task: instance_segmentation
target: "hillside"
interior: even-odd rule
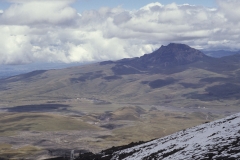
[[[181,131],[159,139],[140,144],[136,144],[132,143],[127,146],[118,147],[109,149],[95,155],[89,153],[83,154],[82,153],[78,159],[84,160],[89,158],[92,159],[96,158],[100,159],[111,160],[137,160],[150,159],[174,160],[197,159],[214,159],[219,160],[228,159],[240,159],[240,152],[239,154],[240,147],[240,140],[239,136],[240,124],[240,113],[209,123],[204,124]]]

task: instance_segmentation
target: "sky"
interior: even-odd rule
[[[177,0],[173,1],[169,0],[161,0],[157,1],[145,0],[122,0],[118,1],[110,0],[0,0],[0,64],[24,64],[36,62],[62,62],[66,63],[77,62],[88,62],[108,60],[115,60],[123,58],[138,57],[155,50],[162,45],[166,45],[170,43],[183,43],[195,48],[200,49],[216,50],[220,49],[233,50],[240,50],[240,0]]]

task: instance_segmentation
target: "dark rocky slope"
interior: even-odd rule
[[[115,74],[121,75],[132,74],[136,74],[149,72],[150,73],[158,73],[162,72],[167,69],[175,68],[181,66],[180,68],[184,66],[185,65],[193,63],[199,61],[210,61],[216,59],[207,56],[200,51],[190,47],[184,44],[180,44],[170,43],[170,44],[166,46],[162,46],[157,50],[150,54],[146,54],[140,57],[127,59],[123,59],[115,62],[111,61],[102,62],[100,63],[101,65],[110,64],[117,64],[111,69],[113,70]]]

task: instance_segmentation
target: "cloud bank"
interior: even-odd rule
[[[123,58],[136,57],[151,52],[156,49],[171,42],[180,43],[184,43],[199,49],[240,49],[240,2],[237,0],[217,0],[218,8],[208,8],[200,6],[195,6],[186,4],[180,5],[174,3],[166,5],[163,5],[157,2],[149,4],[137,10],[126,10],[120,7],[112,8],[103,7],[97,10],[91,10],[78,13],[71,5],[75,1],[67,0],[43,0],[39,1],[35,0],[12,0],[9,8],[5,10],[0,10],[0,64],[16,64],[29,63],[38,61],[49,62],[78,62],[112,60]]]

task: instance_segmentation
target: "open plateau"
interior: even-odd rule
[[[152,53],[134,58],[130,58],[114,61],[107,61],[62,69],[46,70],[38,70],[28,73],[0,79],[0,159],[65,159],[70,159],[70,154],[74,149],[75,159],[103,159],[184,159],[240,159],[239,121],[240,103],[240,54],[236,54],[218,58],[208,56],[200,51],[183,44],[170,43],[166,46],[162,46]]]

